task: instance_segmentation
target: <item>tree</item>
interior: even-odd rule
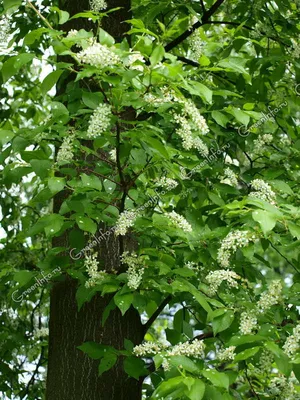
[[[299,254],[299,142],[299,88],[298,3],[285,0],[249,4],[245,1],[144,1],[98,0],[79,2],[46,0],[41,6],[30,1],[3,0],[1,27],[7,46],[1,49],[2,106],[0,131],[3,232],[1,259],[3,267],[1,274],[2,332],[0,392],[11,399],[45,399],[182,399],[297,398],[300,387],[299,353],[300,333],[298,320],[300,259]]]

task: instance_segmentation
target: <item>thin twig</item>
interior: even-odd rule
[[[40,17],[47,26],[49,29],[54,30],[54,29],[49,22],[40,12],[31,2],[31,1],[28,0],[27,3],[28,1],[28,6],[34,10],[36,14]]]
[[[163,310],[165,307],[170,301],[172,297],[171,295],[170,295],[165,298],[165,299],[160,305],[157,309],[152,315],[149,319],[143,326],[144,333],[146,333],[153,323],[157,318]]]

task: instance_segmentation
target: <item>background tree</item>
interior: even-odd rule
[[[38,3],[3,0],[1,25],[3,40],[0,57],[2,86],[0,141],[2,145],[1,162],[3,233],[1,256],[1,371],[0,390],[4,398],[19,399],[72,399],[205,399],[278,398],[295,399],[298,395],[300,329],[298,324],[299,286],[299,142],[299,111],[297,107],[299,92],[298,3],[289,1],[257,2],[249,5],[247,1],[136,1],[48,2]],[[47,389],[43,385],[47,368]]]

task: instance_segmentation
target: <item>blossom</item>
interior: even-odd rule
[[[169,191],[176,188],[178,186],[178,182],[170,178],[168,178],[164,176],[157,180],[156,184],[159,188],[160,187],[164,188]]]
[[[144,258],[142,257],[137,257],[139,256],[135,253],[133,251],[130,255],[128,251],[126,251],[121,255],[121,259],[122,263],[127,264],[129,267],[127,271],[128,282],[128,286],[129,288],[134,290],[138,289],[138,288],[142,281],[142,279],[144,272]]]
[[[226,184],[234,187],[238,185],[237,175],[229,168],[226,168],[224,171],[224,173],[225,177],[219,182],[225,184]]]
[[[158,96],[157,94],[147,93],[144,96],[144,100],[148,103],[156,107],[158,107],[165,104],[176,102],[180,101],[179,100],[174,90],[166,86],[163,86],[160,90],[162,95]]]
[[[237,280],[241,279],[239,275],[238,276],[235,272],[228,270],[219,270],[215,271],[211,271],[206,277],[206,281],[207,280],[210,286],[209,289],[209,295],[213,295],[217,293],[219,287],[222,283],[224,280],[228,285],[230,287],[238,287],[238,284],[236,280]]]
[[[43,328],[37,329],[35,330],[34,333],[35,338],[48,337],[49,335],[49,329],[45,327],[41,327]]]
[[[209,154],[209,150],[207,146],[204,143],[199,137],[198,137],[194,139],[193,143],[193,147],[197,149],[201,155],[201,156],[205,158]]]
[[[286,354],[290,357],[291,357],[299,350],[300,334],[300,324],[298,324],[294,329],[293,327],[293,332],[286,340],[285,344],[283,345],[283,349]]]
[[[276,204],[275,197],[276,199],[276,195],[274,191],[272,191],[271,186],[267,183],[261,179],[256,179],[251,182],[251,186],[254,191],[250,192],[249,196],[257,198],[270,203],[274,205]]]
[[[220,249],[218,251],[217,260],[223,268],[229,268],[229,261],[231,256],[233,252],[235,252],[238,248],[245,247],[250,243],[248,242],[255,240],[256,236],[247,231],[248,230],[243,231],[237,230],[230,233],[222,240]]]
[[[183,142],[182,145],[184,149],[189,150],[193,148],[194,144],[194,139],[191,127],[186,117],[182,116],[183,115],[174,114],[174,121],[180,125],[180,127],[176,129],[176,134],[181,138]]]
[[[294,400],[295,398],[295,390],[294,385],[291,379],[289,379],[282,375],[280,375],[280,376],[272,378],[269,385],[269,389],[268,390],[271,395],[275,396],[279,396],[280,399],[290,400]]]
[[[138,345],[133,348],[133,354],[136,356],[142,356],[153,355],[158,354],[162,349],[164,347],[160,344],[155,342],[149,342],[151,341]]]
[[[107,2],[104,0],[90,0],[90,7],[92,11],[98,12],[107,8]]]
[[[177,344],[174,347],[167,351],[167,355],[170,356],[174,356],[181,355],[191,357],[199,358],[203,358],[205,353],[204,352],[205,346],[204,342],[197,339],[194,339],[192,343],[186,342]]]
[[[246,335],[251,334],[253,330],[257,325],[257,318],[254,312],[253,311],[251,312],[243,312],[241,315],[240,326],[240,330],[242,334]]]
[[[202,116],[196,106],[191,99],[186,100],[186,98],[183,102],[183,114],[189,116],[189,117],[195,126],[196,130],[197,129],[198,133],[203,135],[208,133],[209,131],[205,118]]]
[[[95,254],[85,256],[84,265],[88,274],[90,280],[86,281],[85,286],[86,288],[90,288],[102,282],[103,280],[107,275],[105,271],[99,271],[98,268],[97,253],[93,253]]]
[[[115,162],[117,161],[117,153],[116,149],[111,149],[113,150],[109,151],[110,159]]]
[[[9,19],[5,16],[1,16],[0,21],[0,52],[1,54],[1,50],[6,50],[8,46],[10,32],[11,26],[9,22]]]
[[[66,37],[67,39],[71,39],[77,36],[78,32],[77,30],[73,29],[71,29],[68,33]]]
[[[263,312],[279,302],[281,298],[282,286],[282,284],[280,280],[275,280],[271,282],[267,291],[262,293],[259,300],[257,304],[257,308],[258,308],[260,312]]]
[[[134,70],[143,71],[144,67],[144,66],[145,60],[143,56],[140,52],[130,52],[128,59],[127,65],[128,65],[130,69]]]
[[[172,224],[176,226],[177,228],[181,229],[185,232],[190,232],[192,231],[192,227],[187,221],[184,217],[178,214],[174,211],[171,212],[167,214],[167,215]]]
[[[262,372],[268,373],[271,370],[273,362],[274,362],[274,358],[273,354],[269,351],[264,349],[261,354],[260,356],[259,363],[259,370]]]
[[[112,67],[119,63],[120,61],[119,57],[108,47],[99,43],[93,43],[85,49],[80,52],[76,54],[77,59],[82,63],[89,64],[98,68]]]
[[[236,347],[234,346],[230,346],[227,348],[222,349],[217,352],[217,358],[221,361],[226,361],[233,360],[235,357],[235,351]]]
[[[265,145],[266,145],[270,144],[273,140],[273,136],[270,134],[266,134],[259,136],[258,139],[254,140],[253,145],[254,143],[253,153],[258,155],[263,153],[265,149]]]
[[[111,106],[106,104],[100,104],[96,110],[94,112],[89,121],[89,125],[87,133],[88,138],[94,138],[98,136],[109,128],[111,121]]]
[[[200,32],[197,28],[197,30],[195,30],[189,38],[189,42],[191,53],[191,58],[196,61],[198,61],[202,54],[203,50],[203,42],[200,36]]]
[[[171,368],[170,364],[167,358],[164,357],[163,360],[162,365],[162,369],[163,367],[164,371],[169,371]]]
[[[57,156],[57,163],[60,164],[70,163],[73,159],[73,149],[74,135],[69,135],[63,139],[63,142],[61,146],[58,151]]]
[[[116,224],[115,231],[115,235],[117,236],[121,235],[123,236],[127,234],[128,228],[132,227],[137,217],[137,216],[136,212],[132,211],[124,211],[124,212],[120,214],[119,218]]]

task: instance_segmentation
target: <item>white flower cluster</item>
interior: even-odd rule
[[[60,164],[70,163],[73,159],[73,149],[74,135],[70,135],[66,137],[65,137],[62,144],[59,149],[57,155],[57,163]]]
[[[282,289],[282,284],[280,280],[275,280],[270,283],[270,284],[267,291],[263,292],[261,295],[259,300],[257,304],[257,307],[260,312],[264,312],[270,308],[274,305],[280,302]]]
[[[200,266],[196,263],[191,261],[187,261],[184,265],[184,267],[192,270],[198,271],[204,268]]]
[[[189,38],[189,47],[191,51],[191,58],[197,62],[198,62],[200,57],[201,57],[203,50],[203,42],[200,36],[200,32],[197,28]]]
[[[295,400],[295,394],[296,394],[295,390],[294,385],[291,379],[289,379],[282,375],[282,376],[275,377],[270,381],[269,388],[269,393],[274,396],[278,396],[278,398],[286,400]]]
[[[189,116],[195,127],[198,131],[198,133],[204,135],[208,133],[209,131],[205,118],[201,115],[199,111],[193,102],[190,99],[186,100],[182,101],[184,108],[183,107],[184,115],[185,115]]]
[[[298,42],[296,40],[292,39],[293,49],[292,56],[297,59],[300,58],[300,46]]]
[[[160,89],[162,96],[160,96],[150,93],[146,93],[144,96],[144,100],[148,103],[156,107],[158,107],[165,104],[176,102],[180,101],[179,100],[174,90],[167,87],[168,86],[164,86]]]
[[[229,286],[230,287],[238,287],[238,285],[237,280],[241,279],[239,275],[238,276],[235,272],[228,270],[219,270],[215,271],[211,271],[206,277],[206,279],[210,286],[209,289],[209,294],[214,296],[217,292],[219,287],[222,283],[224,280]]]
[[[48,337],[49,335],[49,329],[44,327],[43,328],[37,329],[34,331],[34,336],[35,338]]]
[[[78,32],[77,30],[73,29],[71,29],[68,33],[66,37],[66,39],[71,39],[77,36]]]
[[[96,110],[94,112],[89,121],[89,128],[88,126],[87,136],[90,138],[94,138],[100,135],[108,129],[110,125],[111,121],[111,106],[106,104],[100,104]]]
[[[180,343],[176,345],[171,349],[167,351],[167,355],[170,356],[176,356],[181,355],[189,357],[199,358],[203,358],[205,354],[204,351],[205,350],[205,346],[204,342],[197,339],[195,339],[190,343],[188,342]]]
[[[254,140],[253,145],[254,143],[253,153],[258,155],[263,153],[265,149],[265,146],[270,144],[273,140],[273,136],[270,134],[265,134],[260,136],[259,135],[258,139]]]
[[[95,253],[90,256],[87,255],[85,256],[84,265],[89,276],[89,280],[86,281],[85,286],[86,288],[90,288],[95,286],[103,281],[107,275],[105,271],[98,271],[98,268],[97,253]]]
[[[140,345],[135,346],[133,349],[133,353],[135,356],[139,356],[141,357],[149,355],[157,354],[162,351],[163,347],[161,344],[148,341],[150,342],[146,342]]]
[[[169,213],[168,212],[167,216],[173,225],[180,229],[181,229],[185,232],[190,232],[192,231],[192,227],[184,217],[178,214],[174,211],[173,211]]]
[[[165,188],[168,191],[175,189],[178,185],[178,182],[173,179],[165,177],[162,177],[156,181],[156,185],[159,187]]]
[[[98,12],[107,8],[107,2],[104,0],[90,0],[90,7],[92,11]]]
[[[180,125],[176,130],[176,134],[182,139],[182,144],[184,148],[184,149],[189,150],[193,148],[197,149],[203,157],[207,156],[209,153],[209,151],[207,147],[199,137],[195,137],[192,130],[192,127],[189,120],[184,116],[182,115],[174,114],[174,119],[176,123]]]
[[[142,257],[137,257],[139,256],[135,253],[133,251],[130,255],[128,251],[126,251],[121,255],[121,259],[122,263],[127,264],[129,268],[128,268],[127,272],[128,282],[128,286],[130,289],[137,290],[141,283],[144,272],[144,258]]]
[[[257,320],[256,316],[254,312],[244,312],[241,314],[240,327],[240,332],[245,335],[251,334],[253,330],[257,325]]]
[[[272,189],[270,185],[263,180],[261,179],[256,179],[251,182],[251,186],[254,191],[249,194],[250,197],[254,197],[270,203],[270,204],[275,205],[276,203],[275,198],[276,200],[276,195],[274,191]]]
[[[130,69],[134,70],[143,71],[144,69],[145,60],[143,56],[140,52],[131,52],[129,55],[127,65]]]
[[[80,52],[76,54],[76,56],[79,62],[91,65],[100,68],[110,67],[114,66],[120,62],[120,58],[108,47],[99,43],[94,42],[89,46]]]
[[[232,254],[239,248],[246,247],[250,241],[254,241],[257,237],[246,230],[244,231],[237,230],[229,233],[222,241],[221,246],[218,251],[217,260],[223,268],[229,268],[229,261]]]
[[[259,370],[263,373],[267,373],[271,371],[272,365],[274,361],[274,357],[272,353],[269,351],[264,349],[261,354],[260,356],[259,363]]]
[[[238,183],[237,176],[230,168],[226,168],[224,171],[224,178],[219,182],[221,183],[229,185],[234,187],[238,186]]]
[[[111,149],[113,150],[109,151],[110,159],[115,162],[117,161],[117,150],[115,149]]]
[[[300,337],[300,324],[299,324],[294,328],[293,329],[293,334],[289,336],[286,340],[285,344],[283,345],[283,349],[286,354],[290,357],[294,357],[292,356],[299,350],[300,346],[299,347]]]
[[[169,361],[165,358],[163,358],[162,367],[164,370],[165,371],[169,371],[171,368]]]
[[[120,215],[116,224],[115,229],[115,235],[117,236],[121,235],[122,236],[126,235],[127,232],[129,228],[133,226],[137,216],[136,212],[132,211],[125,211],[120,214]]]
[[[224,362],[225,361],[233,360],[235,357],[235,351],[236,347],[234,346],[229,346],[228,348],[220,349],[217,353],[217,357],[220,361]]]
[[[6,50],[8,46],[9,37],[10,33],[10,24],[8,18],[4,16],[3,15],[0,19],[0,54],[2,50]]]

